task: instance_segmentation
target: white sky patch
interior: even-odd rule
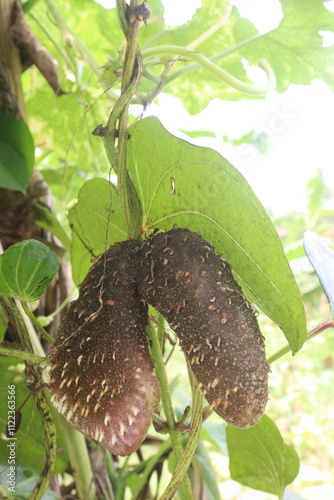
[[[116,0],[95,0],[96,2],[97,3],[104,7],[109,9],[110,8],[115,8],[116,6]]]
[[[200,0],[164,0],[162,1],[164,8],[164,14],[165,24],[168,26],[173,27],[182,25],[189,21],[195,13],[197,9],[201,7],[201,3]]]
[[[231,3],[237,7],[241,15],[242,16],[247,18],[252,21],[260,33],[265,33],[277,27],[283,17],[283,14],[279,0],[235,0]]]
[[[324,5],[329,11],[334,12],[334,0],[329,0],[325,2],[324,1]]]
[[[323,37],[323,46],[325,47],[329,47],[333,45],[334,45],[334,33],[330,31],[319,31],[320,35],[324,36]]]

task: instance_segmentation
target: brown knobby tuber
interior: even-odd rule
[[[50,387],[53,403],[69,422],[84,434],[100,442],[114,454],[128,455],[138,447],[146,433],[155,407],[160,399],[158,383],[154,374],[146,329],[148,318],[147,304],[152,305],[163,315],[178,336],[180,344],[205,397],[214,411],[230,424],[245,428],[256,424],[263,414],[268,397],[268,380],[269,366],[266,360],[264,342],[254,312],[234,278],[229,264],[216,253],[210,244],[188,229],[175,228],[166,232],[154,233],[144,241],[130,240],[116,244],[104,253],[92,267],[80,288],[79,298],[72,303],[58,334],[51,356],[52,363]]]

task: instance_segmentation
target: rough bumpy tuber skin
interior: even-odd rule
[[[170,231],[153,235],[141,247],[139,292],[146,301],[157,309],[167,320],[179,338],[181,346],[201,387],[203,393],[213,409],[227,422],[236,426],[246,428],[256,424],[263,414],[268,397],[267,383],[269,368],[265,354],[263,339],[254,313],[233,276],[229,264],[214,251],[209,243],[205,241],[197,234],[185,229],[175,228]]]
[[[147,320],[147,309],[138,293],[132,269],[132,263],[141,242],[129,240],[111,247],[97,262],[91,269],[80,288],[79,298],[72,303],[58,334],[51,356],[52,366],[50,376],[50,389],[53,403],[62,415],[85,435],[98,441],[115,455],[128,455],[137,449],[146,433],[152,416],[153,410],[160,398],[159,389],[149,352],[146,332]]]
[[[169,231],[151,235],[145,242],[131,240],[113,245],[92,267],[80,288],[79,298],[73,302],[61,326],[50,356],[52,362],[50,386],[53,403],[69,422],[87,436],[99,441],[115,455],[128,455],[137,449],[147,431],[154,409],[160,398],[159,389],[149,352],[146,330],[147,322],[147,304],[154,306],[167,320],[179,338],[181,346],[201,387],[203,394],[216,412],[230,424],[246,428],[257,423],[264,411],[268,396],[268,378],[269,366],[266,360],[263,340],[254,313],[233,276],[230,265],[216,253],[211,246],[198,235],[186,229],[175,228]]]

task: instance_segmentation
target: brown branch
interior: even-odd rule
[[[37,39],[25,21],[23,11],[19,2],[15,1],[13,4],[12,19],[12,23],[9,34],[12,41],[18,49],[20,53],[22,67],[23,71],[33,64],[35,64],[43,75],[51,87],[58,96],[66,93],[61,87],[59,82],[57,68],[58,65],[56,59],[52,57]]]

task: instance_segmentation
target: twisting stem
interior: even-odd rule
[[[142,53],[142,57],[146,59],[164,54],[174,54],[180,56],[186,56],[196,62],[201,66],[219,79],[233,88],[243,93],[256,96],[264,95],[275,89],[276,79],[274,74],[268,63],[264,59],[260,61],[258,65],[267,73],[268,81],[266,87],[261,87],[245,83],[239,80],[228,73],[202,54],[194,51],[190,51],[186,48],[172,45],[166,45],[146,49]],[[163,85],[166,86],[169,82],[167,78]]]
[[[33,489],[30,493],[28,499],[31,500],[38,500],[42,498],[48,487],[53,471],[55,463],[57,451],[57,447],[56,428],[51,413],[50,405],[46,397],[46,393],[41,383],[41,369],[36,365],[26,360],[26,383],[27,387],[32,393],[40,416],[44,431],[45,455],[45,464],[37,482]],[[17,306],[19,302],[7,297],[2,297],[1,300],[8,317],[18,336],[21,347],[24,352],[33,353],[32,344],[23,317]]]
[[[188,363],[188,370],[192,391],[192,415],[190,431],[187,443],[179,460],[173,475],[172,479],[160,499],[161,500],[167,500],[173,498],[178,489],[181,482],[187,473],[198,444],[199,439],[202,426],[202,396],[197,381],[192,372],[190,364]]]
[[[127,135],[129,115],[129,102],[127,102],[123,108],[119,118],[118,129],[118,154],[117,161],[118,183],[121,205],[128,225],[129,231],[129,237],[138,237],[140,233],[140,227],[138,231],[132,229],[133,223],[132,197],[134,193],[132,188],[133,186],[128,174],[127,165]],[[135,79],[136,85],[135,91],[140,81],[141,73],[141,57],[139,53],[138,44],[140,25],[139,21],[135,20],[129,26],[129,30],[125,55],[121,92],[124,94],[130,85],[132,80]],[[137,2],[132,0],[130,7],[131,9]]]
[[[142,65],[141,58],[138,46],[138,41],[140,25],[139,21],[135,19],[131,24],[127,24],[126,14],[125,9],[126,5],[123,0],[117,0],[117,11],[121,26],[127,37],[127,45],[126,49],[122,80],[121,95],[110,115],[107,124],[110,134],[105,136],[104,142],[109,161],[116,172],[118,176],[118,184],[121,208],[128,226],[128,238],[139,238],[142,222],[142,211],[139,199],[134,186],[128,172],[127,165],[128,115],[128,111],[129,103],[136,91],[140,82],[142,71]],[[138,0],[131,0],[130,11],[136,6]],[[118,127],[117,134],[118,138],[117,151],[115,146],[116,138],[116,125],[118,121]]]
[[[167,376],[165,368],[164,361],[161,350],[161,346],[159,340],[161,337],[161,331],[157,331],[153,326],[150,329],[151,348],[152,356],[155,362],[155,368],[157,377],[159,381],[161,393],[161,400],[169,430],[170,439],[172,444],[173,451],[177,462],[179,462],[182,456],[183,451],[180,434],[176,429],[173,409]],[[188,476],[183,474],[182,478],[184,482],[178,481],[179,486],[181,482],[181,487],[186,499],[192,500],[194,498],[192,493],[190,481]],[[161,319],[158,325],[158,330],[164,327]],[[162,497],[160,498],[171,498],[173,497]]]

